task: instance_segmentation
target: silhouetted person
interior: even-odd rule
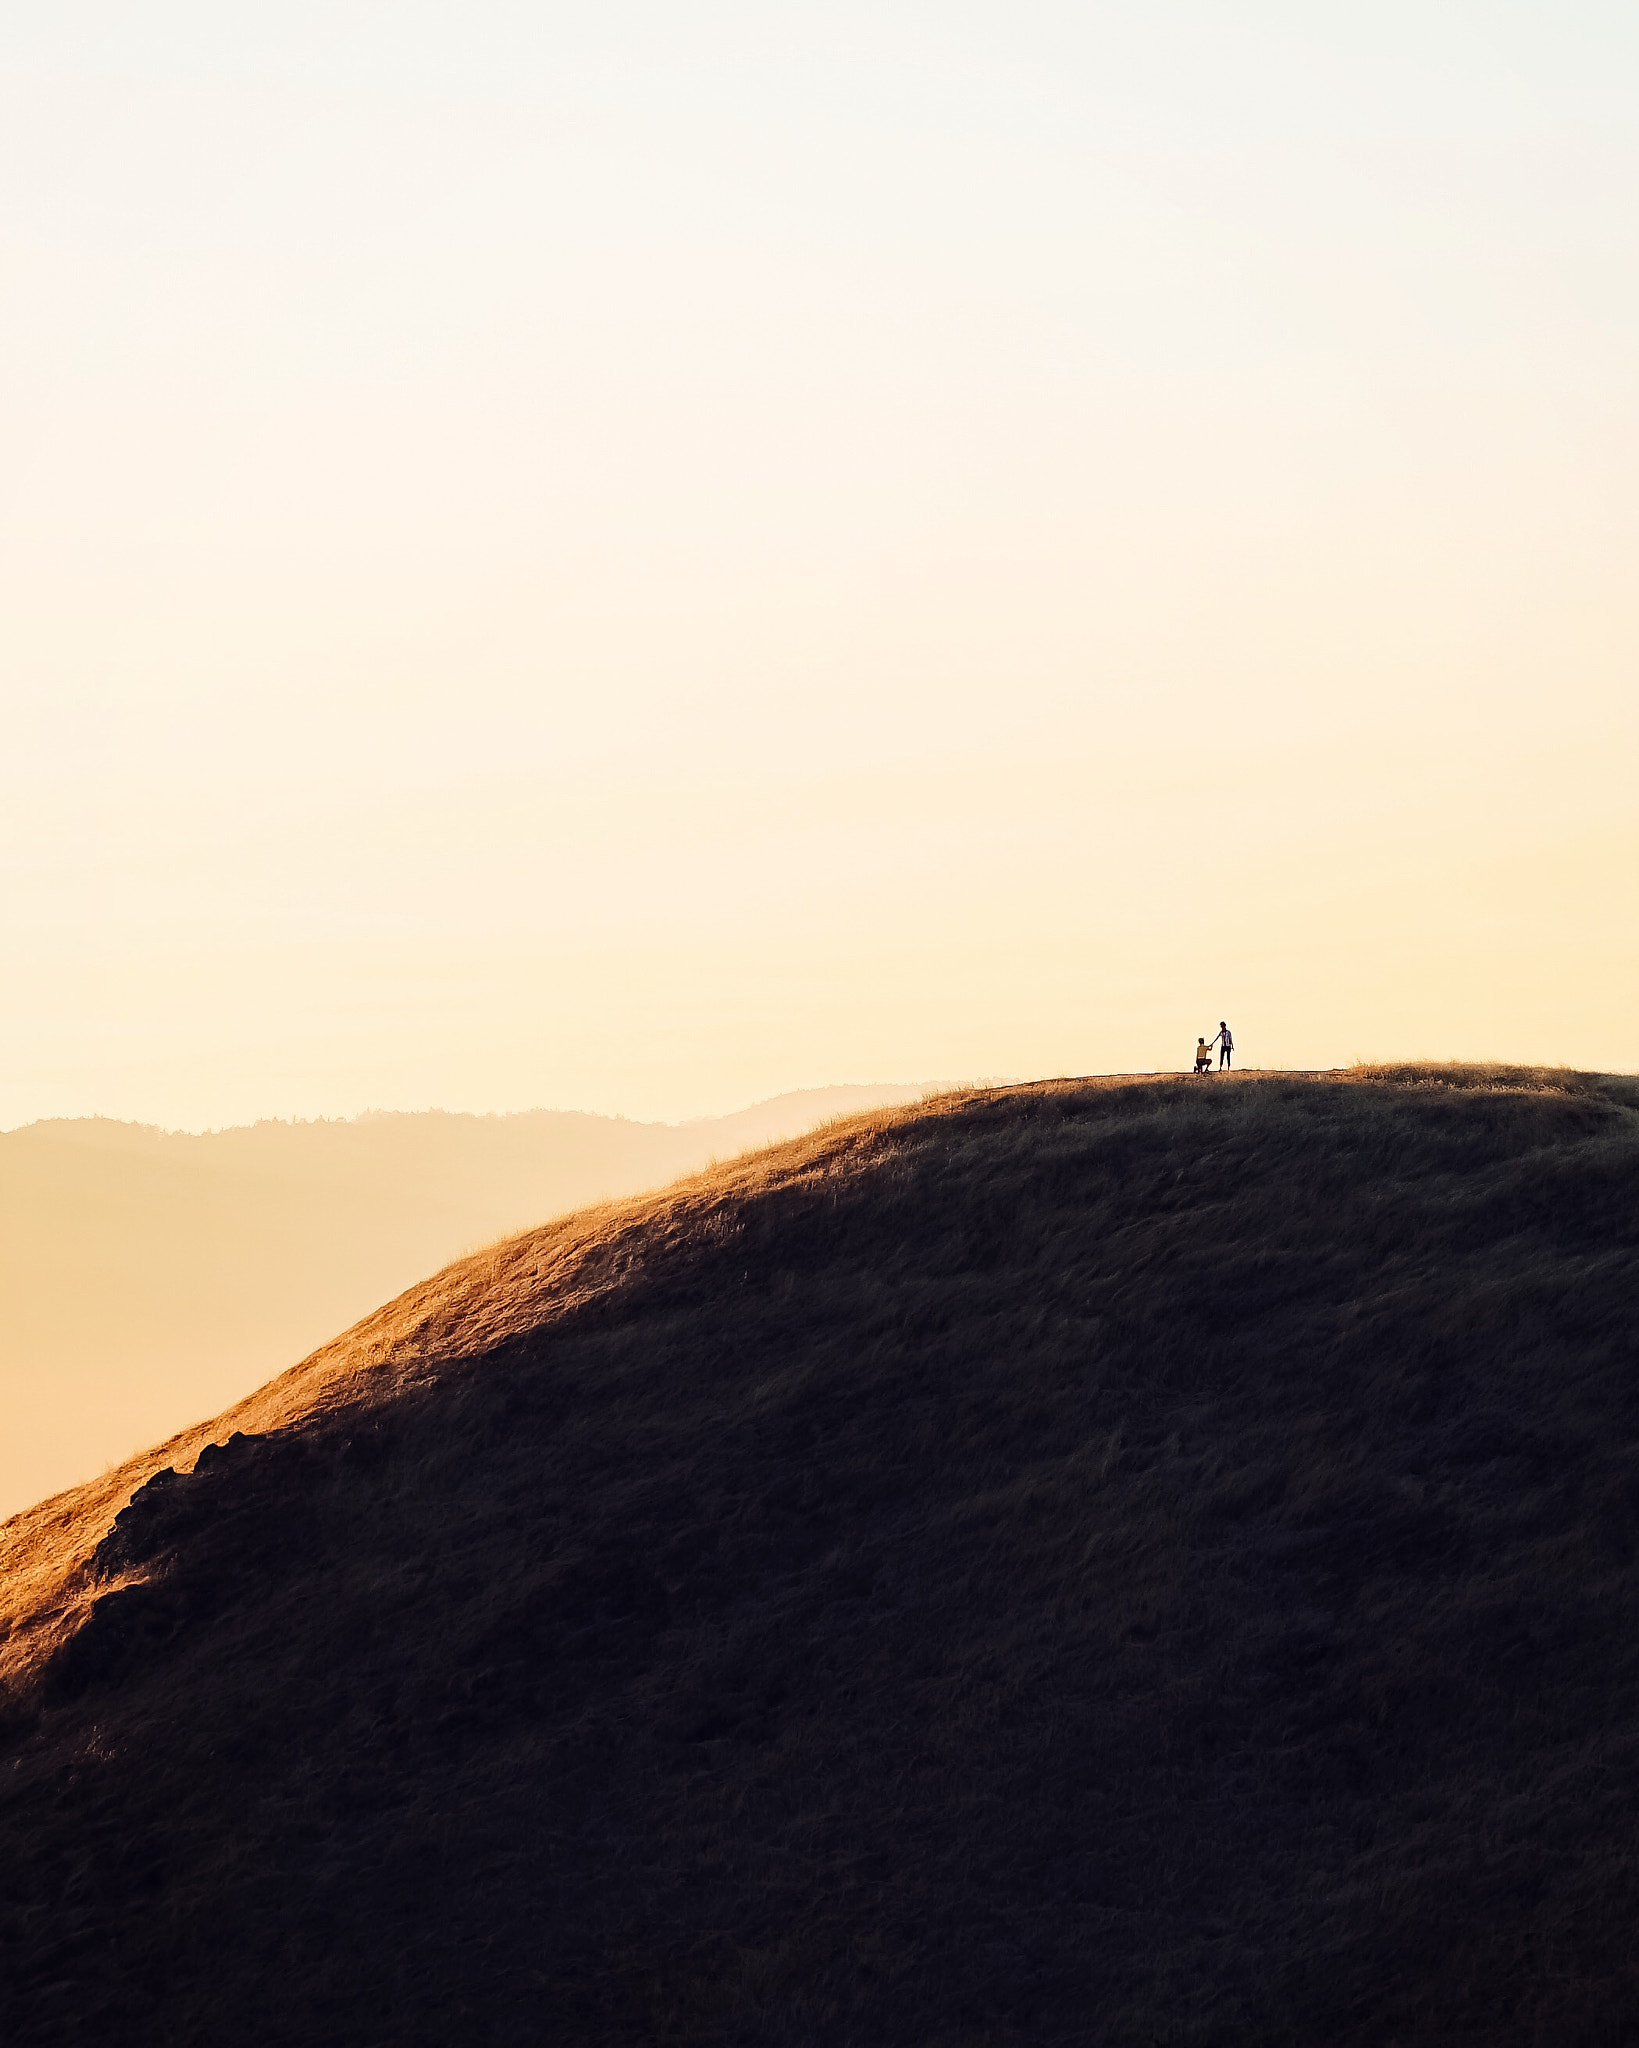
[[[1232,1067],[1232,1056],[1234,1043],[1232,1034],[1226,1022],[1221,1021],[1218,1033],[1213,1042],[1219,1049],[1219,1070]]]
[[[1197,1045],[1194,1072],[1198,1075],[1210,1072],[1212,1063],[1211,1049],[1203,1036],[1199,1036]]]

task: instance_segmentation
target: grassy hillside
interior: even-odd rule
[[[1556,1072],[1406,1068],[1333,1078],[1043,1084],[861,1118],[646,1199],[568,1218],[440,1273],[222,1419],[1,1529],[0,2039],[32,2043],[930,2044],[1612,2044],[1639,2039],[1639,1641],[1639,1084]]]
[[[847,1111],[914,1098],[915,1088],[840,1087],[791,1093],[734,1114],[674,1126],[546,1110],[511,1116],[376,1114],[345,1121],[262,1124],[193,1136],[97,1118],[43,1123],[0,1135],[0,1519],[242,1395],[423,1275],[475,1246],[585,1203],[635,1193]]]

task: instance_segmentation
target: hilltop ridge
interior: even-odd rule
[[[1639,1083],[1513,1068],[1399,1067],[1332,1076],[1039,1083],[860,1116],[648,1196],[569,1216],[446,1268],[217,1419],[1,1527],[0,2022],[8,2041],[990,2043],[1617,2043],[1639,2022],[1632,1822],[1639,1791]]]

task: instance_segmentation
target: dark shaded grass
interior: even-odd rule
[[[0,1763],[0,2028],[8,2042],[754,2043],[1613,2044],[1639,2040],[1635,1846],[1639,1804],[1639,1123],[1622,1084],[1507,1070],[1015,1091],[859,1127],[855,1170],[701,1204],[614,1296],[380,1406],[239,1443],[137,1502],[107,1556],[149,1579],[115,1595],[58,1659]]]

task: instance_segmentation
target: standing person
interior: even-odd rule
[[[1219,1030],[1213,1042],[1219,1049],[1219,1071],[1231,1067],[1234,1044],[1233,1036],[1226,1022],[1221,1020]]]

